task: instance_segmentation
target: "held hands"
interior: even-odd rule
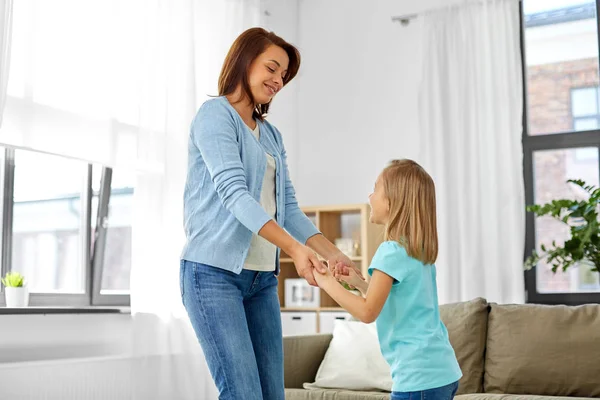
[[[363,287],[366,283],[361,272],[351,260],[347,256],[340,252],[329,258],[328,265],[324,262],[323,264],[325,271],[318,270],[314,275],[316,281],[319,286],[322,286],[324,282],[330,279],[334,279],[340,282],[345,282],[353,289],[356,287]]]
[[[336,267],[333,272],[333,276],[340,282],[344,282],[353,288],[359,288],[363,286],[365,282],[364,278],[360,275],[352,268],[346,268],[346,274],[343,273],[343,267]]]
[[[299,276],[307,280],[308,283],[312,286],[317,286],[317,282],[315,279],[315,275],[324,274],[329,272],[328,268],[321,263],[315,253],[311,249],[304,245],[298,243],[290,255],[293,260]],[[313,273],[313,268],[316,269],[316,273]]]
[[[348,275],[350,270],[353,270],[359,277],[364,278],[360,270],[349,257],[344,254],[340,251],[333,256],[329,258],[328,262],[333,272],[337,272],[343,275]]]
[[[335,279],[345,282],[351,286],[358,284],[364,283],[364,279],[362,273],[356,266],[353,261],[343,253],[339,252],[330,257],[328,261],[330,268],[328,268],[327,264],[320,261],[315,253],[307,246],[297,243],[290,255],[293,260],[299,275],[306,280],[312,286],[319,286],[327,279]]]

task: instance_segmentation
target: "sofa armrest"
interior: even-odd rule
[[[317,372],[332,339],[332,334],[316,334],[318,335],[296,336],[283,337],[284,347],[284,379],[286,388],[302,388],[304,382],[314,382]]]

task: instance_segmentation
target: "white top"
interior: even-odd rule
[[[276,246],[259,235],[253,234],[251,240],[249,251],[244,265],[244,269],[259,271],[275,271],[276,255]],[[262,186],[260,199],[260,203],[268,215],[275,219],[276,213],[275,181],[276,171],[276,164],[274,158],[267,153],[267,164]],[[258,141],[260,136],[259,125],[257,122],[256,128],[252,132]]]

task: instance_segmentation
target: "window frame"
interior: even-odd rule
[[[102,282],[102,275],[106,250],[106,241],[108,230],[107,226],[111,193],[112,193],[112,168],[103,168],[100,188],[98,196],[99,199],[95,233],[95,238],[92,250],[91,258],[93,278],[91,290],[92,296],[92,304],[99,306],[130,306],[130,294],[102,294],[101,290]]]
[[[82,214],[80,230],[83,234],[80,242],[82,259],[80,260],[85,271],[85,293],[80,294],[30,293],[29,307],[75,307],[108,306],[126,307],[130,305],[130,294],[101,294],[101,286],[104,263],[105,241],[107,230],[106,223],[97,223],[94,233],[96,240],[92,240],[92,200],[95,194],[93,190],[93,165],[88,163],[86,180],[82,187],[81,198]],[[4,148],[5,154],[1,176],[3,192],[2,205],[2,226],[1,239],[2,243],[0,271],[3,277],[10,269],[12,259],[13,217],[14,204],[15,156],[15,150],[10,148]],[[108,167],[102,167],[97,216],[97,221],[106,221],[110,200],[112,169]],[[0,308],[5,306],[4,286],[0,284]]]
[[[523,9],[523,1],[520,1],[520,35],[523,87],[523,118],[522,122],[523,166],[526,204],[534,204],[534,155],[535,151],[552,150],[560,150],[584,147],[596,147],[600,156],[600,129],[583,131],[572,131],[565,133],[556,133],[536,135],[529,135],[528,112],[527,69],[525,39],[525,15]],[[527,303],[577,305],[591,303],[600,303],[600,293],[538,293],[537,284],[536,267],[525,272],[525,290]],[[534,213],[526,212],[526,231],[524,260],[535,247],[535,217]],[[600,34],[600,18],[597,13],[600,8],[600,0],[596,0],[596,14],[597,30]],[[600,176],[600,162],[598,162],[598,171]],[[600,55],[600,37],[598,37],[599,49]]]

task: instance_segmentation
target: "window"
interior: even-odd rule
[[[2,149],[1,167],[3,180],[2,235],[2,272],[17,271],[23,274],[28,282],[31,306],[62,306],[129,305],[129,274],[131,266],[131,231],[132,201],[134,182],[133,176],[117,171],[114,181],[112,169],[76,160],[25,150]],[[97,224],[98,219],[104,223]]]
[[[600,0],[523,0],[522,5],[522,46],[525,83],[524,93],[525,99],[523,144],[524,152],[524,167],[527,204],[542,204],[558,198],[578,199],[585,195],[575,187],[566,183],[566,179],[581,179],[592,185],[600,186],[600,99],[598,61],[599,48],[597,11]],[[540,262],[534,270],[525,273],[528,302],[574,304],[600,301],[600,274],[591,271],[589,265],[583,264],[564,272],[553,273],[547,264]],[[564,225],[549,218],[535,218],[532,213],[527,214],[526,256],[535,248],[539,250],[541,244],[562,243],[569,235]]]
[[[583,131],[600,129],[600,87],[592,87],[588,88],[578,88],[572,90],[571,99],[571,111],[573,123],[573,131]]]
[[[14,195],[12,222],[12,245],[11,270],[20,272],[27,277],[30,293],[86,293],[85,271],[86,265],[83,252],[85,232],[82,198],[83,185],[87,174],[87,163],[28,151],[16,150],[14,154]]]

